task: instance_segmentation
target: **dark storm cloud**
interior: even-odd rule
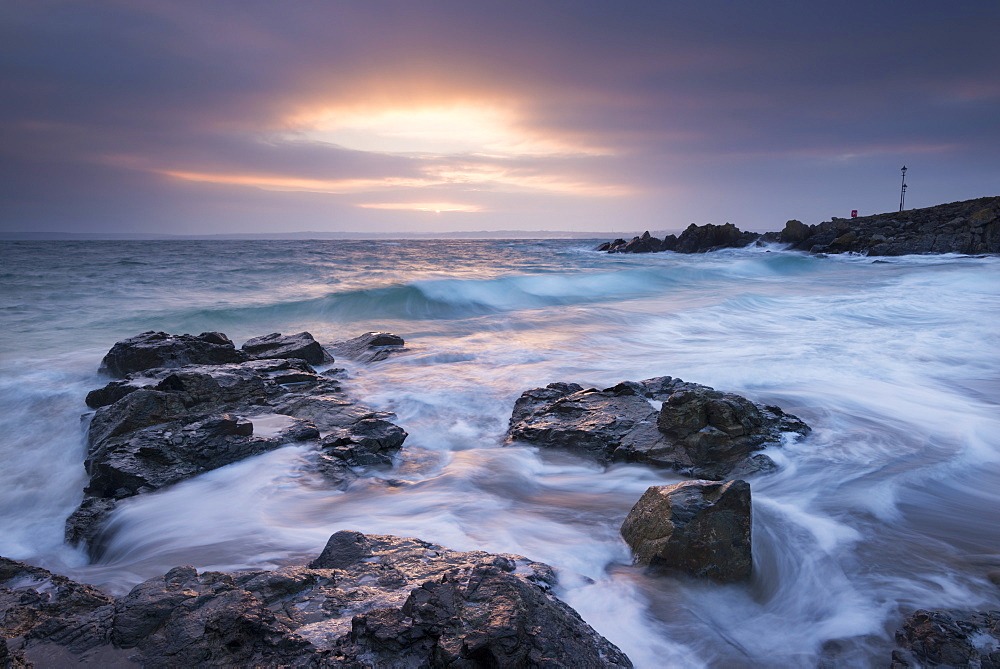
[[[4,229],[222,230],[339,227],[403,227],[401,214],[357,209],[360,204],[441,201],[473,203],[484,213],[470,215],[466,227],[599,228],[631,219],[634,227],[672,227],[725,218],[749,228],[779,222],[793,203],[800,218],[842,215],[847,192],[855,208],[881,208],[902,161],[922,166],[925,203],[996,193],[1000,64],[996,39],[1000,12],[995,2],[917,3],[552,2],[124,2],[6,3],[0,10],[0,150]],[[480,103],[510,114],[509,128],[492,129],[493,117],[484,111],[484,132],[509,132],[508,146],[537,146],[501,155],[416,155],[337,146],[320,142],[295,120],[327,109],[387,109]]]

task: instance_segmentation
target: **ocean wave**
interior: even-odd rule
[[[774,253],[745,257],[734,263],[732,257],[715,265],[691,262],[665,262],[647,257],[645,263],[632,263],[625,269],[607,272],[556,273],[542,269],[537,272],[488,278],[440,278],[419,280],[370,288],[339,291],[316,297],[237,307],[198,310],[197,316],[231,322],[262,316],[301,321],[345,321],[383,319],[426,320],[466,318],[548,307],[638,299],[668,294],[687,288],[696,288],[757,279],[766,280],[817,271],[821,264],[815,259],[795,254]]]

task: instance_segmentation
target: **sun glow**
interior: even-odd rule
[[[358,106],[325,107],[302,112],[288,119],[287,124],[296,138],[334,144],[353,150],[393,154],[432,156],[477,155],[502,158],[530,156],[583,155],[602,153],[596,149],[544,136],[542,132],[528,127],[514,106],[488,103],[456,102],[448,104],[376,107]]]
[[[476,192],[542,194],[583,197],[615,197],[630,194],[633,190],[619,184],[594,182],[580,166],[608,153],[531,125],[520,106],[508,102],[462,101],[398,104],[384,100],[380,103],[315,105],[283,119],[277,143],[292,151],[307,142],[310,156],[317,156],[316,149],[329,151],[338,176],[326,178],[315,159],[297,174],[264,168],[223,170],[140,166],[176,179],[273,191],[306,192],[340,195],[370,193],[370,204],[354,204],[363,208],[438,212],[475,212],[484,210],[477,205],[435,202],[432,198],[445,197],[476,201]],[[343,153],[344,148],[357,152],[383,154],[378,160],[387,167],[381,174],[372,174],[372,162],[365,163],[365,177],[351,177],[343,165],[364,157]],[[433,189],[433,194],[399,195],[384,198],[376,193]]]
[[[482,207],[476,205],[447,203],[371,203],[369,204],[360,204],[356,206],[363,208],[389,210],[414,211],[442,213],[454,212],[473,213],[485,211]]]

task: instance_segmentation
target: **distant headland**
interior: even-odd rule
[[[740,248],[759,242],[777,242],[790,244],[792,248],[818,253],[862,253],[875,256],[895,256],[912,254],[949,253],[975,254],[1000,253],[1000,195],[915,209],[848,219],[838,218],[809,226],[797,220],[789,220],[780,232],[757,233],[742,231],[732,223],[699,225],[692,224],[679,235],[668,235],[660,240],[647,232],[630,240],[619,239],[599,245],[596,250],[612,253],[645,253],[667,251],[682,253],[699,253],[725,248]]]

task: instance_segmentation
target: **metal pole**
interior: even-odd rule
[[[900,207],[899,211],[902,212],[904,207],[905,193],[907,186],[905,182],[905,178],[907,169],[905,165],[901,168],[902,176]]]

